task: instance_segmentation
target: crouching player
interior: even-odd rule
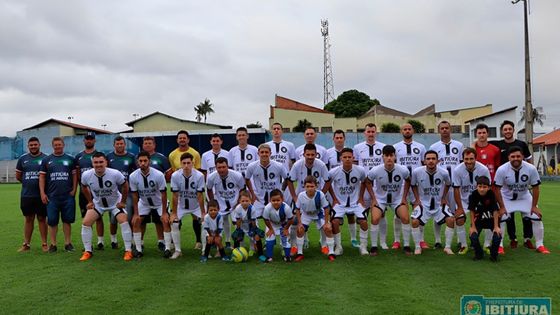
[[[454,254],[451,248],[451,244],[454,230],[454,216],[449,211],[447,203],[447,196],[451,184],[449,174],[445,169],[437,167],[438,159],[438,153],[432,150],[428,150],[425,155],[425,166],[417,168],[413,170],[411,182],[415,198],[414,209],[412,215],[412,233],[416,247],[414,253],[416,255],[423,253],[420,244],[421,238],[420,225],[424,226],[432,217],[434,220],[434,224],[441,225],[446,224],[445,236],[446,236],[444,252],[449,255]]]
[[[317,182],[315,177],[311,175],[305,178],[304,183],[304,190],[298,196],[296,204],[297,228],[297,254],[294,261],[301,261],[304,257],[303,252],[304,236],[312,222],[315,222],[317,229],[326,235],[326,244],[328,248],[328,257],[330,261],[335,261],[334,248],[334,241],[329,213],[329,205],[324,193],[317,190]]]
[[[291,246],[289,240],[289,235],[290,227],[293,222],[293,216],[292,209],[287,204],[283,202],[283,195],[282,191],[278,189],[275,189],[270,192],[270,203],[265,206],[263,213],[263,218],[266,225],[266,256],[258,257],[262,261],[268,263],[273,261],[272,256],[277,237],[279,235],[284,252],[284,262],[291,262],[290,250]]]
[[[197,239],[200,239],[201,229],[201,221],[205,214],[203,194],[205,186],[204,175],[199,171],[193,168],[193,156],[189,153],[183,153],[180,158],[181,160],[181,168],[173,173],[171,177],[171,190],[173,194],[172,199],[172,212],[169,220],[171,223],[171,236],[176,250],[170,258],[175,259],[179,258],[182,254],[181,245],[181,239],[180,228],[183,217],[187,214],[191,214],[193,218],[193,227]]]
[[[221,257],[222,257],[222,261],[230,261],[230,257],[226,256],[224,247],[222,242],[223,220],[222,216],[218,213],[219,211],[219,203],[213,199],[208,202],[208,215],[205,216],[203,222],[203,228],[206,233],[206,245],[204,249],[204,253],[200,260],[203,263],[207,262],[210,252],[211,248],[215,246],[219,252]]]
[[[87,201],[87,211],[83,220],[81,234],[83,243],[85,250],[80,260],[83,261],[89,260],[92,256],[92,224],[106,212],[111,213],[117,220],[121,227],[121,231],[125,246],[124,260],[128,261],[132,259],[131,244],[132,238],[130,225],[127,220],[127,213],[122,209],[126,206],[126,202],[128,191],[128,185],[122,173],[116,170],[107,167],[107,160],[105,154],[101,152],[96,152],[92,157],[92,161],[93,169],[88,170],[83,173],[81,179],[82,190]],[[118,190],[122,189],[122,194]]]
[[[501,239],[501,233],[499,225],[499,210],[495,194],[490,187],[490,179],[486,176],[479,176],[476,180],[476,189],[470,194],[468,204],[468,210],[470,211],[471,225],[469,232],[471,243],[475,251],[475,255],[474,260],[479,260],[483,258],[484,253],[479,240],[479,235],[482,229],[488,229],[493,230],[492,243],[490,252],[492,261],[497,261],[498,249]]]
[[[262,240],[265,236],[265,232],[257,226],[255,214],[252,208],[250,194],[246,191],[240,191],[239,203],[232,213],[232,217],[235,225],[236,225],[236,230],[231,234],[234,241],[234,248],[240,247],[245,235],[248,235],[250,239],[250,247],[249,256],[253,256],[253,248],[256,248],[259,257],[263,255],[263,251]]]

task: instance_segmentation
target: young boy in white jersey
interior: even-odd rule
[[[270,192],[270,203],[265,206],[262,216],[266,225],[266,255],[258,258],[265,263],[269,263],[273,261],[273,252],[277,237],[280,237],[281,243],[284,253],[284,262],[292,262],[290,254],[289,229],[293,222],[293,214],[290,206],[283,202],[283,195],[282,191],[278,189],[275,189]]]
[[[312,222],[315,222],[317,229],[326,235],[326,244],[328,248],[328,257],[330,261],[334,261],[336,257],[334,254],[334,240],[330,220],[329,205],[324,193],[317,189],[317,181],[315,177],[311,175],[305,178],[304,183],[304,191],[299,194],[296,203],[297,229],[297,254],[294,261],[298,262],[304,259],[303,250],[304,236]]]
[[[235,224],[236,228],[232,234],[232,237],[234,241],[234,248],[240,247],[246,234],[250,239],[250,247],[249,256],[253,256],[253,248],[256,248],[258,257],[263,256],[263,251],[262,240],[265,236],[264,231],[259,228],[256,223],[256,219],[252,207],[250,194],[246,191],[241,191],[239,195],[239,203],[233,211],[232,214],[232,220]]]
[[[231,260],[229,256],[226,256],[224,247],[222,242],[223,220],[219,212],[219,203],[215,200],[210,200],[208,203],[208,214],[204,217],[203,224],[203,228],[206,232],[206,244],[203,255],[200,260],[203,263],[207,262],[210,252],[211,248],[215,246],[219,252],[221,258],[222,256],[222,261],[226,261],[226,262]]]

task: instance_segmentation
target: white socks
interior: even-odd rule
[[[82,225],[81,236],[85,251],[92,252],[92,228],[93,227],[89,226]]]
[[[329,256],[330,255],[334,254],[334,238],[332,237],[326,237],[326,244],[328,248],[329,252]],[[299,246],[298,249],[299,251]]]
[[[360,246],[364,246],[362,247],[367,248],[368,240],[368,232],[366,229],[365,231],[360,228],[359,235],[360,233]]]
[[[438,224],[434,222],[434,230],[435,242],[437,243],[441,243],[441,225]]]
[[[349,223],[348,226],[350,236],[352,241],[355,241],[356,239],[356,231],[357,233],[356,227],[356,223]]]
[[[164,238],[165,250],[170,250],[171,248],[171,240],[172,242],[171,232],[163,232]]]
[[[402,223],[400,219],[395,215],[394,218],[394,242],[400,242],[400,238],[402,227]],[[403,232],[403,238],[404,236],[404,230]]]
[[[451,244],[453,239],[454,232],[454,228],[449,228],[451,227],[446,226],[445,231],[445,248],[451,248]]]
[[[177,222],[175,222],[171,224],[171,236],[175,247],[175,251],[181,252],[181,237],[179,227],[179,223]]]
[[[138,252],[142,252],[142,233],[140,232],[134,232],[133,235],[135,245],[136,249]]]
[[[370,224],[371,245],[373,247],[377,247],[378,241],[378,235],[381,229],[381,223],[380,221],[379,225]]]
[[[379,240],[381,244],[386,244],[387,230],[387,221],[386,217],[382,217],[379,223]]]
[[[98,243],[104,244],[104,236],[99,236],[97,237],[98,239],[97,243],[100,244]]]
[[[290,242],[292,247],[298,247],[297,244],[297,226],[292,225],[291,227],[290,225]]]
[[[297,254],[303,254],[303,251],[304,237],[297,237],[296,243],[297,247]]]
[[[411,226],[409,222],[409,224],[402,224],[402,223],[399,218],[399,231],[401,226],[402,227],[403,241],[403,246],[405,247],[409,247],[410,245]],[[400,235],[400,230],[399,233]]]
[[[225,241],[226,242],[231,242],[231,230],[232,222],[231,224],[230,214],[228,214],[223,216],[222,215],[223,221],[223,233]]]
[[[421,240],[422,240],[420,227],[415,227],[417,228],[412,228],[412,235],[415,245],[416,248],[420,248],[420,244]],[[404,228],[403,231],[404,233]]]
[[[462,226],[456,226],[456,231],[458,240],[461,244],[461,247],[468,247],[468,243],[467,242],[465,225],[460,225]]]
[[[542,221],[536,221],[532,220],[532,225],[533,233],[535,238],[536,246],[537,248],[544,245],[543,243],[544,235],[544,226]]]
[[[110,234],[110,238],[112,243],[117,243],[117,235],[115,234]]]
[[[492,241],[492,237],[493,233],[492,230],[486,229],[484,229],[484,248],[490,247],[491,241]],[[503,242],[500,243],[503,244]]]
[[[339,234],[333,234],[334,241],[337,247],[342,247],[341,240],[341,233],[337,233]]]
[[[131,228],[128,222],[125,222],[120,224],[122,237],[125,247],[125,251],[131,251],[132,241],[132,233]]]

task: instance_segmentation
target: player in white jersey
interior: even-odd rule
[[[284,262],[292,262],[290,251],[290,243],[288,239],[290,226],[293,224],[293,213],[291,207],[284,202],[283,201],[283,193],[278,189],[273,189],[270,193],[270,203],[267,204],[263,211],[262,216],[266,225],[266,255],[258,258],[262,261],[268,263],[272,262],[273,250],[276,243],[276,238],[280,236],[281,243],[284,253]]]
[[[134,210],[133,223],[133,235],[136,248],[135,255],[138,259],[143,256],[142,243],[143,236],[142,231],[145,231],[145,225],[150,222],[157,223],[161,223],[163,227],[164,245],[164,257],[167,258],[171,257],[171,230],[167,206],[167,189],[165,175],[156,169],[150,166],[151,162],[149,153],[144,151],[138,154],[137,159],[138,169],[131,173],[129,177],[130,190],[133,196],[133,206]]]
[[[382,154],[382,150],[385,144],[376,140],[377,130],[376,124],[370,123],[365,125],[364,134],[365,141],[357,144],[353,147],[354,162],[364,168],[366,172],[375,166],[383,164]],[[380,234],[379,232],[381,249],[389,249],[386,243],[387,225],[387,221],[385,217],[383,217],[380,222]],[[372,205],[369,194],[364,194],[364,198],[365,206],[369,208]]]
[[[328,164],[327,156],[327,152],[326,148],[320,145],[315,143],[317,137],[317,133],[313,127],[307,127],[304,132],[304,138],[306,143],[296,148],[295,153],[297,159],[302,159],[304,152],[304,148],[306,144],[315,144],[317,151],[317,158],[324,162],[326,164]]]
[[[440,135],[440,141],[437,142],[431,145],[429,149],[437,152],[439,159],[439,167],[446,169],[450,178],[451,182],[453,181],[452,174],[453,169],[462,162],[462,154],[464,147],[461,142],[451,139],[451,124],[447,121],[440,121],[438,125],[438,131]],[[453,192],[451,189],[447,195],[448,207],[449,211],[454,215],[456,206]],[[441,225],[434,225],[435,243],[435,248],[441,248]]]
[[[84,252],[80,260],[83,261],[89,260],[92,256],[92,224],[106,212],[112,213],[115,217],[120,225],[125,248],[124,260],[128,261],[133,258],[131,247],[132,238],[130,225],[127,220],[127,215],[125,210],[128,188],[125,178],[120,171],[108,168],[106,167],[108,162],[104,153],[100,152],[95,152],[92,157],[92,163],[93,169],[86,171],[82,174],[81,181],[82,188],[87,201],[87,211],[82,224],[82,230],[81,234],[84,247]]]
[[[333,198],[333,208],[332,223],[333,235],[335,243],[335,255],[342,255],[343,251],[341,240],[340,226],[343,222],[344,216],[350,214],[355,216],[360,226],[360,252],[363,256],[368,254],[367,246],[368,238],[368,227],[365,214],[366,210],[363,199],[364,192],[367,184],[366,177],[366,172],[364,168],[353,164],[353,151],[349,148],[344,148],[341,155],[342,165],[329,171],[330,180],[326,185]],[[367,189],[371,192],[371,186]]]
[[[271,154],[270,159],[280,163],[286,168],[288,173],[296,159],[294,143],[282,139],[283,130],[282,129],[283,127],[280,123],[276,122],[272,124],[272,128],[271,132],[272,136],[272,140],[266,143],[271,149]],[[291,205],[292,201],[291,195],[287,187],[287,183],[286,181],[282,188],[284,195],[284,201]]]
[[[219,212],[219,205],[216,200],[210,199],[208,202],[208,214],[204,218],[203,223],[203,227],[205,231],[206,236],[206,244],[203,255],[201,257],[200,261],[204,263],[207,262],[210,252],[211,248],[215,246],[220,255],[216,254],[215,257],[222,257],[222,261],[230,261],[230,257],[226,256],[224,247],[222,241],[223,220]]]
[[[205,214],[204,201],[203,194],[205,187],[204,175],[194,168],[194,158],[192,154],[188,153],[184,153],[180,156],[181,168],[174,172],[171,177],[172,205],[172,212],[170,216],[171,228],[171,234],[175,250],[170,259],[176,259],[182,256],[180,227],[182,219],[186,214],[191,214],[193,222],[193,227],[195,234],[197,243],[194,249],[202,248],[201,229],[201,222]]]
[[[500,207],[505,213],[501,219],[501,230],[504,231],[506,227],[506,221],[511,213],[517,212],[521,212],[524,218],[528,218],[531,220],[537,249],[537,251],[543,254],[548,254],[551,252],[543,245],[544,235],[544,228],[542,220],[542,213],[538,206],[540,191],[540,177],[535,166],[527,162],[523,161],[524,156],[521,148],[513,146],[509,149],[508,154],[509,162],[499,167],[494,178],[496,187],[498,191],[496,195]],[[500,247],[502,255],[503,253],[503,238]],[[528,191],[532,187],[532,194]]]
[[[261,218],[265,205],[269,203],[271,191],[275,189],[282,190],[283,181],[289,177],[286,169],[280,163],[270,160],[271,148],[266,144],[261,144],[258,148],[259,160],[254,162],[249,165],[245,175],[246,184],[253,199],[253,208],[256,218]]]
[[[223,140],[221,134],[214,133],[211,137],[210,141],[212,149],[204,153],[201,158],[201,170],[203,174],[207,177],[216,170],[215,161],[220,157],[224,157],[229,161],[230,157],[229,156],[229,151],[222,149]]]
[[[477,178],[483,176],[490,178],[490,174],[488,168],[481,163],[476,161],[477,153],[475,149],[471,148],[466,148],[463,152],[463,162],[453,169],[452,176],[453,180],[452,182],[455,202],[457,206],[455,213],[455,219],[457,235],[460,245],[459,254],[466,254],[468,250],[468,246],[466,236],[465,224],[469,209],[469,198],[472,192],[477,189]],[[491,230],[489,235],[492,235]]]
[[[232,219],[236,226],[236,230],[231,234],[234,241],[234,248],[240,247],[244,239],[244,235],[248,235],[250,242],[250,247],[249,256],[253,256],[254,251],[252,250],[256,249],[258,257],[263,256],[263,251],[262,240],[265,236],[264,231],[259,228],[256,223],[256,219],[252,210],[251,199],[249,192],[245,190],[239,193],[239,202],[238,204],[232,213]]]
[[[246,127],[239,127],[236,131],[236,140],[238,141],[238,145],[232,148],[229,152],[229,158],[228,160],[230,168],[244,175],[247,168],[250,163],[258,159],[258,151],[256,147],[252,145],[248,144],[249,135]]]
[[[447,202],[447,196],[451,183],[449,176],[446,170],[438,167],[438,155],[436,151],[428,150],[425,155],[425,166],[417,168],[412,172],[411,183],[415,197],[414,209],[411,216],[412,220],[412,234],[416,246],[414,254],[418,255],[423,252],[420,246],[421,234],[419,228],[420,225],[425,225],[429,219],[434,219],[434,225],[439,225],[446,224],[445,236],[446,236],[444,252],[449,255],[452,255],[451,244],[453,236],[454,219],[453,214],[449,212]]]
[[[395,211],[395,217],[400,218],[403,234],[403,247],[405,254],[411,255],[410,242],[410,237],[411,231],[407,201],[407,196],[410,186],[410,174],[408,169],[404,166],[395,163],[396,158],[395,149],[392,145],[386,145],[383,149],[383,164],[376,166],[369,171],[367,176],[368,180],[375,184],[373,186],[374,198],[378,203],[371,206],[371,220],[370,231],[372,244],[369,255],[378,256],[377,240],[379,229],[379,222],[389,208]]]
[[[401,127],[401,135],[403,136],[403,140],[394,145],[396,151],[397,163],[408,168],[410,176],[414,169],[423,165],[423,161],[426,150],[425,146],[422,144],[413,140],[414,130],[413,126],[409,123],[404,123]],[[400,249],[401,220],[396,215],[394,218],[394,241],[391,249]],[[414,199],[414,195],[410,189],[408,195],[408,201],[413,203]],[[427,244],[423,241],[423,227],[421,226],[422,237],[421,244],[421,248],[428,248]]]
[[[228,168],[228,162],[224,157],[219,157],[216,161],[216,172],[209,175],[206,182],[208,198],[210,200],[214,199],[219,203],[220,211],[220,215],[223,220],[224,231],[226,244],[226,248],[231,248],[231,213],[236,206],[240,192],[246,188],[244,178],[242,174]]]

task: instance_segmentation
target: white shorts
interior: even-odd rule
[[[268,236],[268,231],[270,230],[267,225],[265,232],[266,240],[267,241],[271,241],[276,240],[276,237],[280,237],[282,245],[282,247],[289,248],[291,247],[289,240],[289,236],[285,236],[281,233],[283,229],[281,225],[276,225],[272,223],[271,223],[274,233],[272,236]]]
[[[502,217],[500,220],[503,222],[509,219],[511,213],[517,212],[521,212],[524,218],[528,218],[532,220],[541,220],[535,213],[531,213],[532,205],[532,199],[527,198],[514,200],[510,200],[505,198],[503,198],[504,205],[506,209],[506,213]]]
[[[126,215],[127,213],[125,209],[116,208],[116,207],[114,208],[110,208],[100,209],[94,208],[94,212],[95,211],[99,214],[100,218],[104,213],[109,212],[111,217],[115,217],[119,214],[122,213]]]
[[[201,218],[201,209],[198,207],[199,208],[191,209],[192,210],[180,208],[177,211],[178,216],[178,220],[182,220],[183,217],[188,214],[191,214],[197,217],[197,218]]]
[[[151,213],[152,209],[156,210],[159,216],[161,217],[162,215],[162,207],[161,205],[158,207],[138,207],[138,211],[140,216],[144,216],[152,214]]]
[[[316,215],[312,216],[311,215],[307,215],[304,213],[302,213],[301,216],[301,223],[306,227],[306,231],[312,222],[314,221],[316,224],[317,229],[320,230],[323,226],[325,224],[325,220],[324,218],[320,218]]]
[[[335,205],[333,208],[335,214],[334,214],[333,218],[337,218],[341,219],[344,218],[344,215],[354,215],[359,219],[363,219],[366,217],[364,213],[366,209],[360,204],[358,203],[357,205],[349,207],[346,207],[340,204]]]
[[[433,219],[436,224],[441,225],[445,223],[446,218],[454,216],[449,210],[447,206],[441,206],[434,210],[430,211],[424,209],[429,209],[429,207],[422,206],[418,206],[413,209],[411,216],[412,220],[413,219],[419,220],[421,225],[425,225],[429,219]]]
[[[252,207],[252,216],[258,219],[259,218],[261,218],[265,207],[264,202],[263,204],[260,200],[256,200],[258,201],[255,201]]]
[[[454,196],[454,191],[452,187],[450,187],[447,197],[448,205],[447,203],[448,211],[448,212],[454,215],[455,213],[456,208],[456,204]]]

